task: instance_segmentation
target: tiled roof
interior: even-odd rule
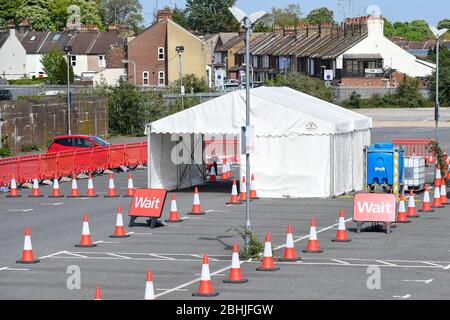
[[[0,32],[0,48],[1,48],[8,38],[9,36],[9,34],[5,32]]]

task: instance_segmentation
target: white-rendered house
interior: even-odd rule
[[[16,32],[14,28],[12,28],[5,32],[0,32],[0,77],[9,80],[14,80],[22,78],[26,75],[26,51],[20,42],[16,35]]]

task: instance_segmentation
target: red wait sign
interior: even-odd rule
[[[134,195],[129,211],[129,217],[141,217],[160,218],[161,216],[165,201],[167,192],[167,190],[163,189],[136,189]]]
[[[396,199],[395,195],[391,194],[375,194],[361,193],[355,195],[354,202],[354,209],[353,220],[356,222],[395,222],[396,218]]]

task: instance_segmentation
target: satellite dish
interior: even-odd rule
[[[379,6],[375,5],[371,5],[367,8],[366,12],[368,16],[374,16],[378,17],[381,16],[381,10]]]

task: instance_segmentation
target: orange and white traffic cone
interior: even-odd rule
[[[223,159],[222,170],[221,176],[221,180],[227,180],[228,178],[228,168],[226,159]]]
[[[257,195],[256,190],[254,184],[254,179],[255,181],[254,174],[251,175],[250,193],[250,199],[259,199],[259,197]]]
[[[247,200],[247,194],[246,179],[244,175],[240,184],[240,188],[239,201],[244,202]]]
[[[108,191],[107,195],[104,196],[108,198],[114,197],[118,197],[118,195],[115,187],[112,173],[109,174],[109,180]]]
[[[434,212],[434,211],[431,206],[429,192],[429,185],[427,184],[425,184],[425,189],[424,194],[422,208],[418,211],[421,212]]]
[[[410,218],[416,218],[420,217],[417,213],[416,211],[414,195],[412,188],[410,191],[410,195],[408,201],[408,206],[407,217]]]
[[[80,197],[79,192],[77,185],[76,177],[74,174],[72,177],[72,183],[70,196],[67,197],[70,198],[78,198]]]
[[[213,297],[219,295],[219,293],[213,290],[212,282],[210,276],[208,260],[208,255],[204,253],[202,264],[202,268],[200,282],[198,291],[192,294],[193,296],[202,297]]]
[[[438,187],[442,186],[441,185],[441,178],[442,180],[441,171],[440,164],[437,164],[436,168],[435,179],[434,185]]]
[[[23,248],[21,260],[17,260],[16,263],[25,264],[32,264],[37,263],[41,260],[34,258],[33,253],[31,240],[30,233],[30,229],[31,228],[27,227],[25,229],[24,246]]]
[[[267,231],[265,239],[265,243],[263,257],[261,266],[256,269],[258,271],[277,271],[281,268],[275,266],[274,264],[274,260],[272,256],[272,250],[270,234]]]
[[[53,183],[53,187],[52,194],[48,197],[53,198],[60,198],[65,196],[61,195],[59,187],[59,182],[57,177],[55,175]]]
[[[132,175],[130,172],[128,175],[128,182],[127,191],[124,197],[133,197],[134,195],[135,189],[133,184]]]
[[[110,238],[123,238],[131,236],[127,234],[126,235],[124,227],[123,222],[122,208],[119,206],[118,205],[117,210],[116,225],[115,230],[113,235],[110,235]]]
[[[171,207],[168,220],[165,220],[165,222],[174,223],[178,223],[184,221],[180,219],[177,207],[176,196],[175,194],[172,194]]]
[[[336,236],[336,238],[331,240],[333,242],[349,242],[352,240],[348,239],[347,234],[345,223],[345,214],[344,209],[341,209],[340,212],[339,217],[339,221],[338,230]]]
[[[21,196],[18,192],[16,181],[14,177],[11,180],[10,193],[6,196],[9,197],[21,197]]]
[[[440,194],[440,198],[442,206],[443,205],[449,205],[449,203],[447,195],[446,184],[444,179],[441,179]]]
[[[211,183],[215,183],[217,182],[217,178],[216,174],[215,167],[214,165],[211,165],[210,175],[210,179],[209,182]]]
[[[39,187],[39,183],[37,178],[33,179],[32,194],[28,196],[32,198],[39,198],[43,197],[43,196],[40,191]]]
[[[296,251],[294,245],[293,237],[293,233],[291,224],[288,225],[287,233],[285,249],[284,251],[283,258],[280,258],[279,261],[287,262],[292,261],[299,261],[302,259],[298,257],[297,256]]]
[[[231,169],[231,160],[229,160],[226,162],[227,168],[227,179],[228,179],[232,178],[233,174],[232,170]]]
[[[232,190],[230,198],[230,201],[225,204],[228,205],[239,205],[243,204],[239,201],[238,193],[237,192],[237,188],[236,181],[234,178],[232,181]]]
[[[89,227],[88,216],[86,213],[83,218],[83,222],[82,233],[81,237],[80,244],[74,245],[77,247],[94,247],[98,245],[94,244],[93,244],[91,239]]]
[[[89,172],[88,181],[88,185],[86,195],[86,197],[98,197],[98,196],[95,191],[92,178],[92,176]]]
[[[94,300],[102,300],[101,295],[101,290],[99,286],[97,286],[95,292]]]
[[[315,217],[313,217],[311,221],[310,232],[309,240],[308,243],[307,248],[302,252],[311,253],[321,253],[324,251],[319,248],[319,244],[317,238],[316,228],[316,224]]]
[[[231,268],[229,274],[228,279],[222,281],[225,283],[235,283],[233,284],[241,283],[245,283],[249,280],[244,278],[241,272],[240,265],[238,249],[238,245],[234,242],[232,252],[232,257]]]
[[[203,215],[206,213],[204,212],[203,212],[201,208],[199,196],[198,189],[199,188],[195,187],[194,192],[192,209],[190,210],[192,211],[187,214],[190,215]]]
[[[400,197],[400,199],[396,223],[411,223],[411,219],[410,221],[407,217],[407,214],[405,206],[405,201],[403,193]]]
[[[436,181],[435,180],[434,195],[432,208],[443,208],[446,207],[442,205],[441,200],[440,183],[439,183]]]
[[[155,298],[154,289],[152,272],[148,270],[147,275],[147,276],[145,288],[144,300],[154,300]]]

